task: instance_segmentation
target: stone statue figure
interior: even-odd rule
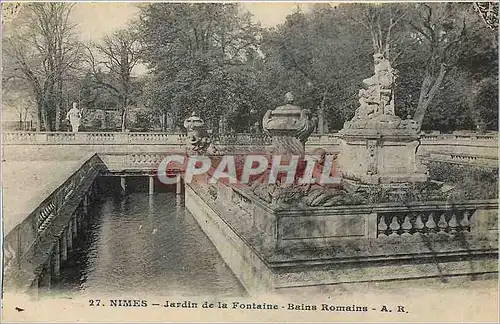
[[[255,122],[251,127],[250,130],[252,134],[257,134],[257,135],[261,133],[260,126],[259,122]]]
[[[363,202],[364,198],[359,195],[356,191],[349,187],[344,187],[344,183],[324,184],[320,182],[327,153],[323,148],[317,148],[312,155],[317,157],[313,170],[313,182],[304,184],[297,183],[291,184],[286,184],[278,180],[274,183],[269,183],[267,173],[263,174],[259,179],[251,184],[250,188],[254,195],[270,204],[273,209],[277,210],[300,207],[316,207],[321,206],[325,207],[339,205],[344,205],[357,204]],[[331,166],[330,175],[335,176],[337,166],[335,162]]]
[[[375,71],[375,76],[376,76],[380,93],[380,102],[382,106],[382,113],[384,114],[395,115],[394,109],[394,105],[393,90],[395,82],[396,75],[396,71],[392,68],[389,61],[381,54],[378,53],[374,55]]]
[[[68,112],[66,118],[70,123],[72,128],[72,132],[78,132],[81,120],[81,113],[77,106],[76,102],[73,102],[73,106],[72,107]]]
[[[407,128],[408,123],[402,124],[400,118],[395,115],[394,100],[394,87],[397,74],[397,70],[393,69],[389,61],[380,52],[373,55],[374,63],[374,76],[363,80],[364,88],[358,92],[360,106],[358,107],[352,120],[345,123],[344,128],[353,128],[357,129],[370,128]]]
[[[192,153],[196,153],[201,154],[206,152],[211,143],[211,139],[207,135],[206,129],[204,121],[193,112],[190,117],[186,118],[184,122],[184,126],[187,131],[187,143],[188,148]]]

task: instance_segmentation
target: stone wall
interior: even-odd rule
[[[223,184],[215,186],[194,183],[186,186],[186,206],[218,248],[225,260],[251,294],[260,292],[264,289],[278,293],[296,293],[313,290],[328,291],[336,286],[354,285],[363,282],[398,280],[440,279],[457,276],[470,277],[486,274],[496,275],[498,258],[498,204],[496,200],[478,201],[469,201],[458,204],[448,204],[444,202],[428,202],[403,205],[391,203],[360,206],[346,206],[275,211],[267,204],[244,190]]]
[[[59,243],[63,236],[66,243],[66,236],[73,237],[66,229],[74,223],[75,230],[79,221],[74,214],[103,166],[102,162],[97,155],[93,155],[74,171],[72,175],[65,181],[15,227],[4,229],[4,247],[6,252],[4,261],[5,279],[5,285],[9,288],[17,287],[25,290],[35,282],[44,269],[44,265],[51,262],[50,258],[55,246],[59,252]]]

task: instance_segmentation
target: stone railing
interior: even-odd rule
[[[272,205],[261,200],[247,190],[226,184],[210,185],[202,183],[186,184],[188,194],[187,199],[201,199],[243,237],[250,242],[255,250],[266,255],[272,251],[313,251],[313,254],[320,251],[327,251],[324,258],[333,258],[338,261],[344,258],[352,261],[353,256],[365,258],[369,260],[386,260],[383,258],[406,258],[410,255],[432,255],[433,251],[440,255],[455,254],[486,253],[493,254],[498,252],[498,201],[494,199],[490,200],[472,200],[454,203],[443,201],[433,201],[404,203],[385,203],[361,205],[347,205],[327,207],[301,208],[282,210],[273,210]],[[202,204],[190,203],[192,211],[197,212],[197,208],[203,208]]]
[[[95,179],[99,172],[104,166],[101,159],[95,154],[77,169],[77,170],[30,213],[22,222],[11,229],[6,229],[6,233],[4,243],[8,252],[5,259],[5,268],[11,268],[14,264],[20,267],[21,261],[29,251],[33,251],[34,247],[46,236],[45,232],[61,217],[60,212],[72,198],[81,199],[81,195]]]
[[[425,160],[437,162],[441,162],[459,164],[479,166],[490,168],[498,168],[498,160],[496,156],[492,156],[476,154],[460,153],[448,153],[434,152],[430,152],[429,154],[421,157],[425,162]]]
[[[147,172],[156,171],[163,158],[169,154],[165,152],[133,152],[131,153],[100,153],[98,154],[108,171],[114,172],[129,171],[140,171]]]
[[[473,232],[479,229],[494,230],[498,230],[498,216],[495,209],[495,201],[485,200],[463,202],[465,203],[457,204],[451,206],[442,202],[434,202],[416,203],[404,208],[404,211],[390,210],[377,212],[377,237],[391,237],[421,235],[444,234],[452,235],[463,232]]]
[[[269,136],[262,134],[237,133],[235,134],[231,134],[223,135],[216,137],[216,142],[220,145],[271,145],[271,139]]]
[[[430,157],[431,153],[453,154],[460,158],[460,156],[465,158],[466,156],[471,157],[488,158],[497,160],[498,152],[498,137],[496,133],[486,134],[479,134],[471,133],[469,134],[424,134],[421,139],[421,144],[418,153],[421,156],[440,159],[443,157]],[[469,163],[474,163],[474,161],[469,161]]]
[[[186,135],[181,133],[136,133],[126,132],[122,133],[118,132],[81,132],[77,133],[63,132],[3,132],[3,145],[16,144],[34,144],[38,145],[49,144],[78,144],[82,145],[89,144],[144,144],[151,143],[180,145],[185,143]]]
[[[164,153],[153,153],[135,153],[126,155],[125,166],[127,168],[133,168],[146,169],[157,168],[161,161],[168,154]]]
[[[493,140],[495,141],[499,138],[497,133],[486,134],[474,133],[464,133],[462,134],[422,134],[422,140],[425,141],[469,141],[484,140],[488,141]]]
[[[94,144],[105,143],[116,144],[141,143],[156,142],[160,143],[183,144],[187,135],[183,133],[123,132],[81,132],[77,133],[65,132],[36,132],[14,131],[5,131],[3,134],[3,144]],[[440,142],[452,143],[456,142],[461,143],[475,143],[483,141],[492,143],[496,143],[498,137],[497,133],[481,134],[477,133],[457,134],[422,134],[422,144]],[[238,133],[215,136],[216,140],[222,144],[270,144],[270,138],[264,134]],[[308,144],[327,144],[336,143],[339,138],[339,133],[331,133],[327,134],[311,134],[308,140]]]
[[[23,156],[29,153],[25,146],[30,145],[41,146],[36,154],[49,156],[54,153],[54,145],[61,145],[62,150],[55,152],[60,155],[73,155],[93,153],[125,152],[141,152],[158,151],[183,152],[186,141],[186,135],[181,133],[140,133],[126,132],[122,133],[104,132],[83,132],[79,133],[49,132],[3,132],[4,153],[7,158]],[[423,134],[417,155],[423,159],[466,164],[494,166],[498,158],[498,145],[496,133],[486,134],[469,133],[471,134]],[[238,133],[214,137],[214,145],[220,154],[241,154],[251,152],[261,152],[271,145],[271,139],[263,134]],[[306,143],[306,152],[310,153],[316,148],[320,147],[329,152],[336,153],[340,152],[340,139],[338,133],[312,134]],[[70,147],[72,144],[76,150]]]

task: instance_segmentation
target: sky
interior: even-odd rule
[[[77,3],[73,9],[72,18],[74,22],[79,24],[80,31],[82,40],[98,40],[104,35],[118,28],[126,26],[127,22],[135,18],[138,12],[134,3],[114,3],[110,2],[96,3],[88,3]],[[263,27],[271,27],[283,22],[286,16],[290,13],[294,11],[297,6],[300,6],[302,10],[305,10],[309,4],[305,3],[289,2],[273,2],[269,3],[255,2],[242,2],[243,7],[252,13],[256,22],[260,21]]]

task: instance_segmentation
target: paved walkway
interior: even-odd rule
[[[41,203],[80,167],[87,158],[82,159],[67,161],[16,161],[2,162],[2,210],[4,231],[4,235],[8,234],[13,228],[19,224]]]

